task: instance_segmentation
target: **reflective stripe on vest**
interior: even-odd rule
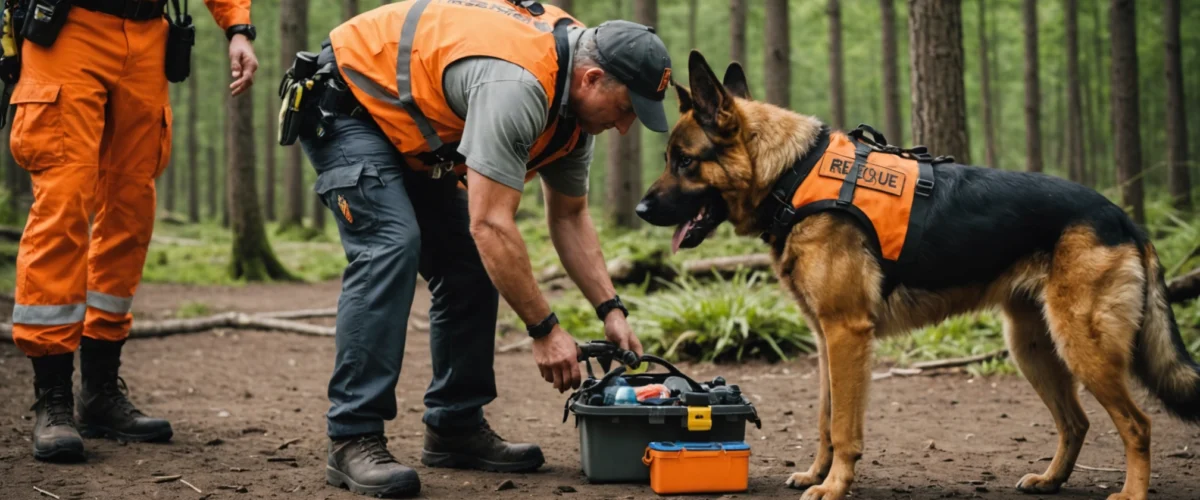
[[[12,324],[49,325],[65,325],[80,322],[85,319],[86,307],[84,303],[61,305],[30,305],[16,304],[13,309]]]

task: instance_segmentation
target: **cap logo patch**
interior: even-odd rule
[[[667,67],[669,68],[665,68],[656,92],[661,92],[665,90],[670,80],[671,68]]]

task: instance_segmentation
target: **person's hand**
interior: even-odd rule
[[[609,313],[605,320],[605,336],[607,340],[615,344],[620,348],[634,352],[640,358],[643,354],[643,348],[639,340],[630,327],[622,311],[615,309]]]
[[[243,34],[237,34],[229,42],[229,53],[231,72],[234,79],[230,86],[232,96],[237,96],[250,88],[253,84],[254,75],[259,66],[251,43]]]
[[[577,359],[578,351],[578,345],[572,337],[564,330],[556,324],[550,334],[533,342],[533,356],[544,380],[551,383],[561,393],[571,389],[576,389],[580,386],[582,379],[581,373]]]

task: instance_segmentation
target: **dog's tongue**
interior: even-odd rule
[[[690,220],[677,227],[672,240],[672,254],[677,253],[680,247],[682,241],[694,224],[694,220]]]

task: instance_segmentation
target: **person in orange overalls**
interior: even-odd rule
[[[10,100],[16,108],[9,147],[17,163],[31,174],[34,199],[19,247],[12,319],[14,343],[33,361],[36,397],[33,448],[35,459],[50,461],[86,461],[81,434],[129,441],[168,441],[173,434],[169,421],[146,416],[127,400],[125,382],[118,375],[121,349],[132,325],[131,305],[141,277],[154,223],[156,201],[155,180],[165,168],[171,153],[172,119],[165,65],[168,28],[163,0],[71,0],[57,5],[70,10],[54,42],[46,47],[26,38],[21,46],[21,74]],[[251,43],[256,33],[250,22],[250,0],[203,0],[229,40],[233,96],[250,89],[258,65]],[[72,389],[73,357],[79,349],[82,385],[79,397],[79,429],[75,420]]]

